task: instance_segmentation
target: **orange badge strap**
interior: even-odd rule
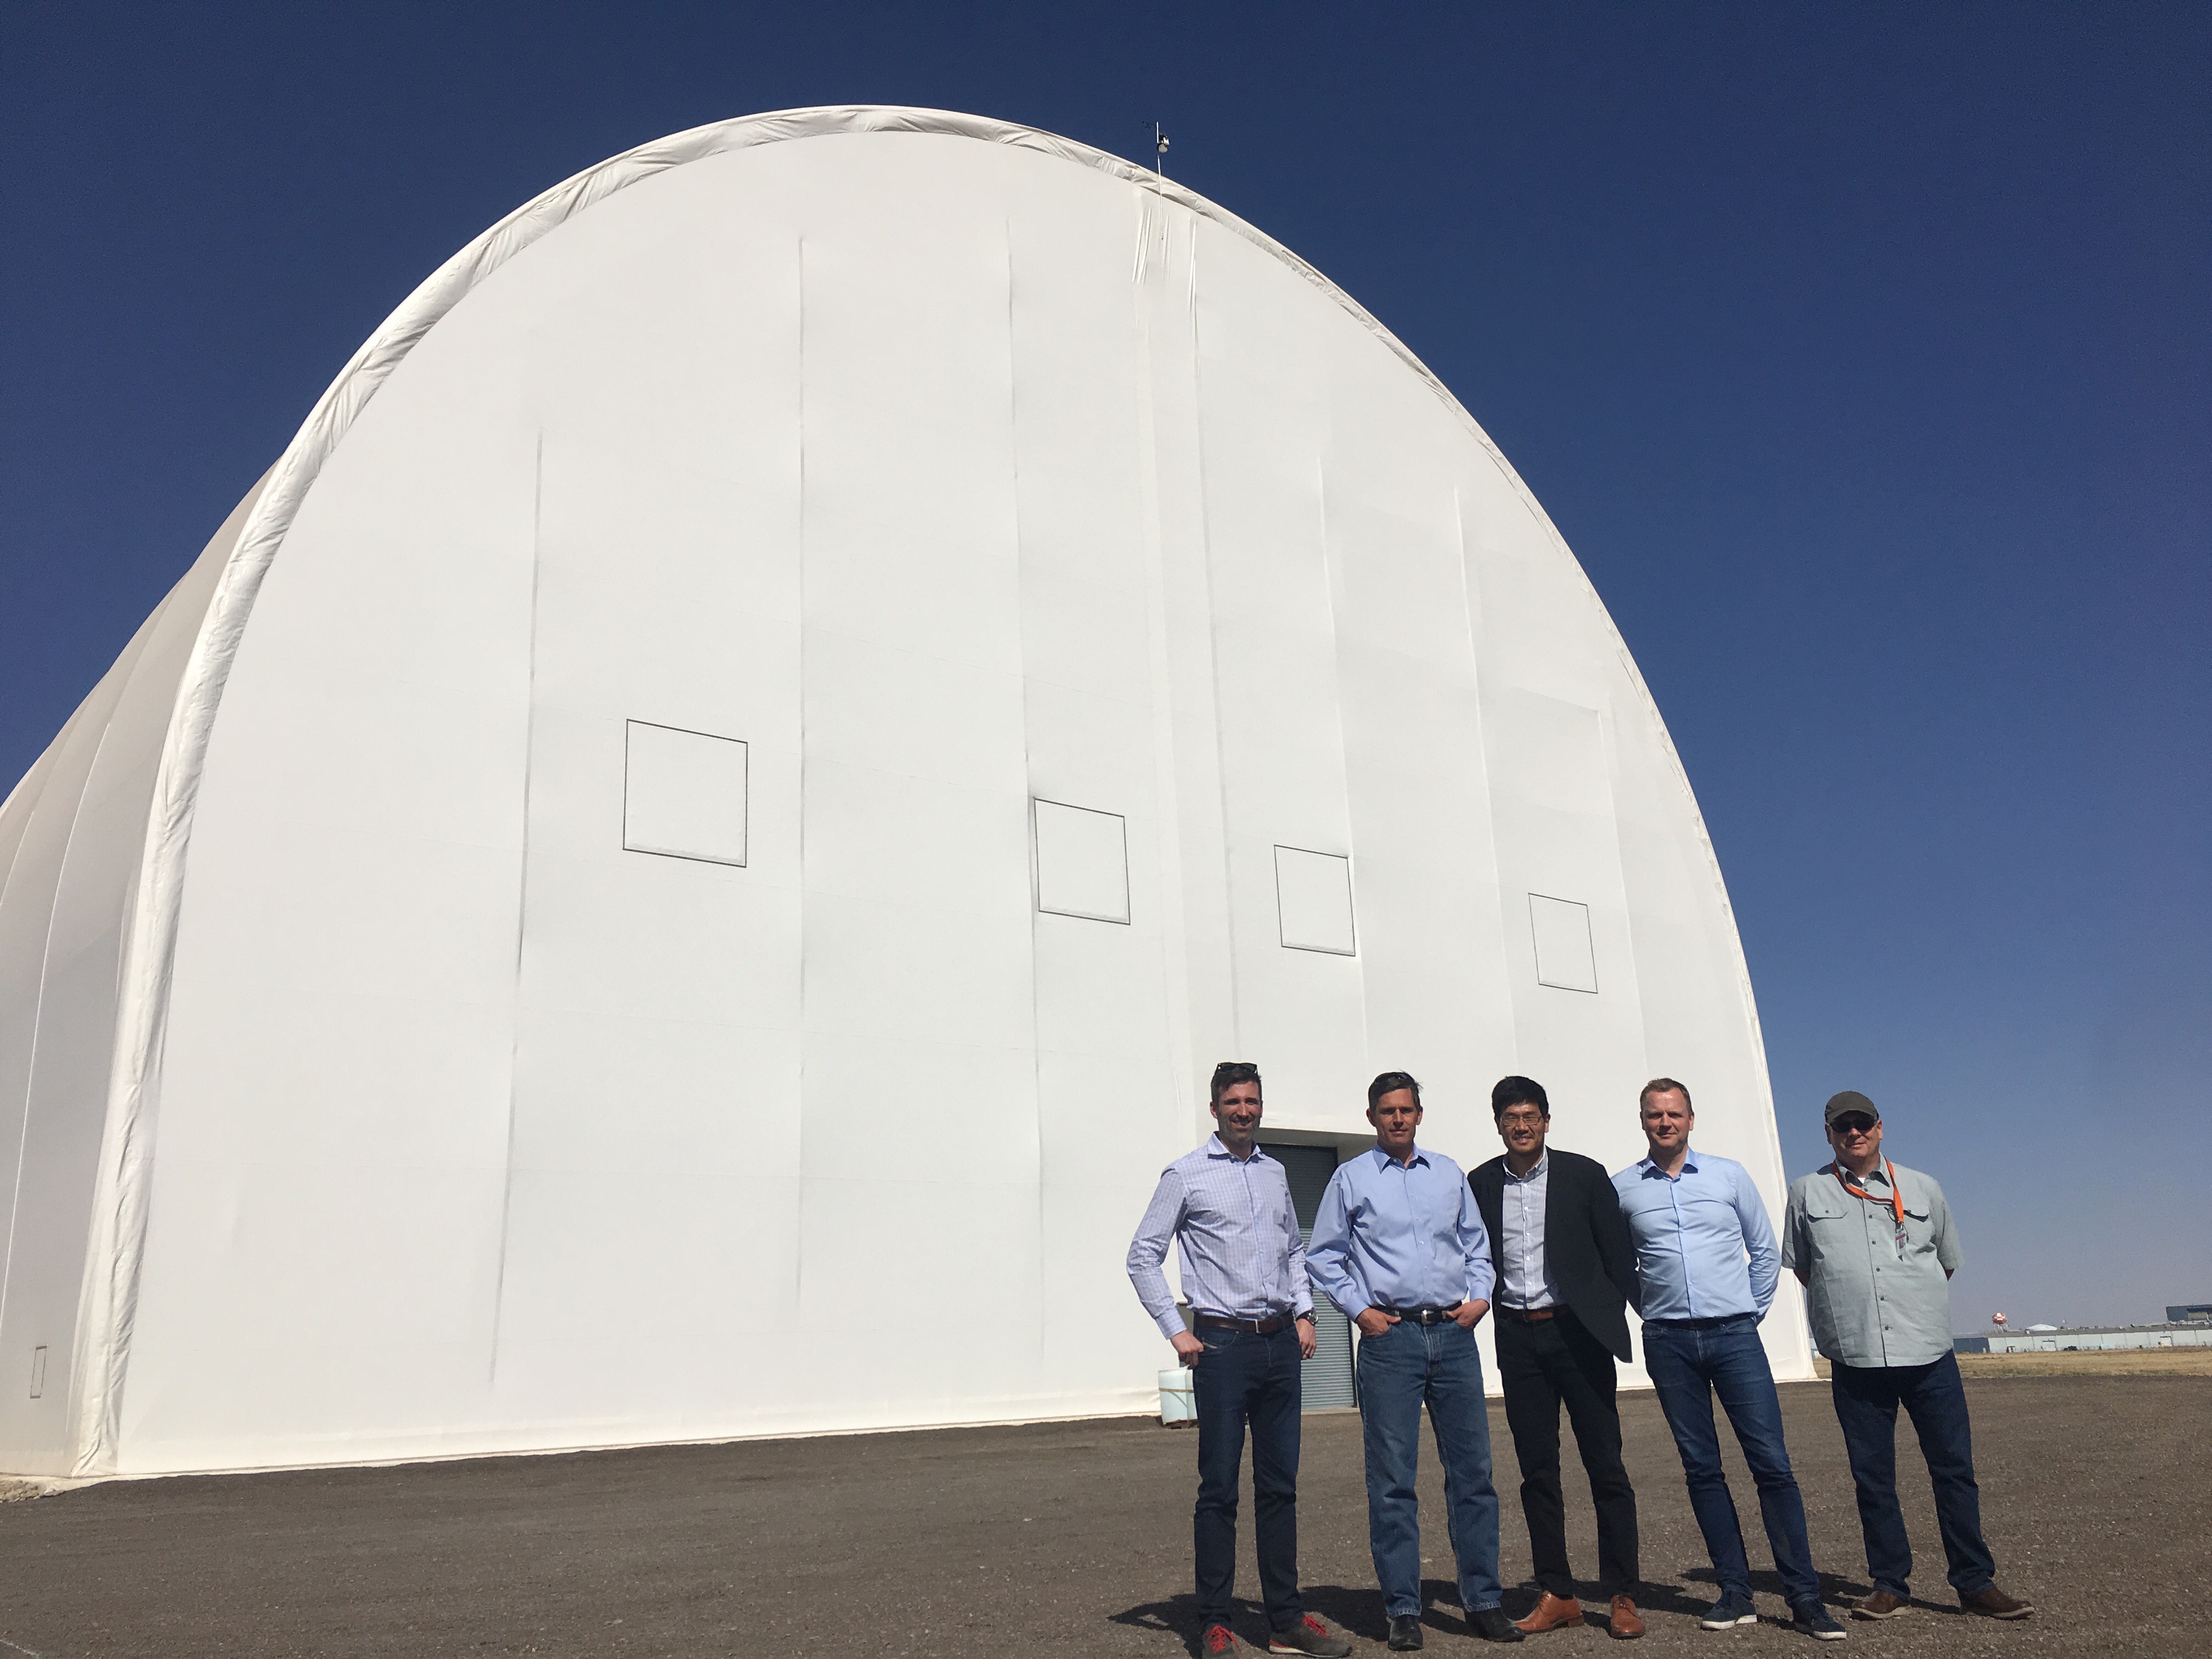
[[[1889,1205],[1893,1209],[1897,1224],[1901,1230],[1904,1219],[1904,1211],[1893,1164],[1885,1158],[1884,1164],[1890,1185]],[[1838,1160],[1830,1166],[1847,1192],[1871,1202],[1879,1202],[1873,1194],[1853,1182]]]

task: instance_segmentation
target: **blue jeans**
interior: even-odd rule
[[[1681,1456],[1692,1507],[1723,1595],[1750,1595],[1749,1570],[1737,1513],[1722,1464],[1711,1399],[1717,1395],[1755,1480],[1767,1540],[1790,1605],[1819,1601],[1802,1500],[1788,1459],[1778,1395],[1753,1314],[1693,1328],[1647,1322],[1644,1328],[1645,1364]]]
[[[1498,1560],[1499,1503],[1492,1484],[1487,1413],[1480,1360],[1473,1334],[1453,1322],[1428,1326],[1403,1320],[1376,1337],[1362,1338],[1358,1346],[1358,1392],[1363,1421],[1371,1553],[1389,1617],[1418,1616],[1423,1609],[1417,1483],[1420,1413],[1425,1402],[1444,1471],[1449,1534],[1456,1561],[1462,1605],[1469,1613],[1500,1605]]]
[[[1951,1585],[1964,1596],[1975,1595],[1994,1581],[1995,1564],[1982,1535],[1966,1401],[1955,1358],[1948,1352],[1929,1365],[1863,1369],[1832,1364],[1832,1392],[1854,1478],[1870,1577],[1878,1588],[1905,1599],[1911,1567],[1911,1547],[1896,1491],[1895,1426],[1898,1408],[1902,1404],[1914,1426],[1929,1473]]]
[[[1261,1588],[1270,1626],[1279,1632],[1299,1625],[1304,1614],[1297,1573],[1296,1487],[1300,1449],[1303,1368],[1294,1326],[1267,1335],[1212,1329],[1197,1331],[1205,1350],[1193,1367],[1200,1486],[1193,1518],[1197,1595],[1203,1624],[1230,1624],[1236,1564],[1239,1474],[1246,1425],[1251,1428],[1256,1542]]]

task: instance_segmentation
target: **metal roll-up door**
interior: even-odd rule
[[[1317,1347],[1315,1358],[1304,1362],[1302,1392],[1304,1410],[1355,1405],[1352,1330],[1348,1320],[1316,1290],[1314,1316]],[[1334,1147],[1261,1142],[1267,1153],[1280,1162],[1285,1170],[1303,1240],[1310,1242],[1320,1201],[1338,1163]]]

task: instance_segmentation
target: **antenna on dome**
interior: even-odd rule
[[[1171,143],[1158,122],[1155,122],[1156,177],[1164,179],[1164,158]]]

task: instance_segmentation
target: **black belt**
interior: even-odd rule
[[[1194,1314],[1193,1322],[1198,1328],[1234,1331],[1249,1334],[1269,1335],[1286,1328],[1292,1323],[1295,1316],[1287,1313],[1257,1320],[1232,1318],[1208,1314]]]
[[[1400,1321],[1427,1326],[1455,1322],[1457,1315],[1455,1310],[1430,1306],[1410,1308],[1378,1307],[1378,1310]]]
[[[1645,1319],[1642,1322],[1647,1326],[1672,1329],[1707,1329],[1755,1317],[1753,1313],[1746,1312],[1734,1315],[1701,1318],[1674,1319]]]
[[[1541,1309],[1528,1309],[1513,1307],[1499,1304],[1496,1311],[1503,1317],[1525,1323],[1537,1323],[1551,1322],[1557,1317],[1559,1310],[1556,1306]]]

